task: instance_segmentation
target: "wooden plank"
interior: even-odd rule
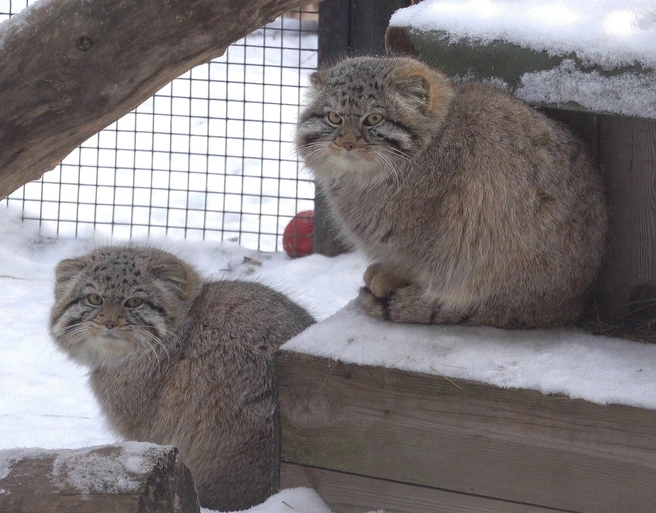
[[[599,116],[599,133],[600,163],[603,169],[611,215],[610,223],[609,253],[606,267],[600,279],[600,307],[605,311],[611,310],[611,317],[622,318],[627,314],[631,293],[637,285],[656,282],[656,122],[644,120],[611,116]],[[647,298],[652,300],[652,305],[656,304],[656,296]]]
[[[380,509],[388,513],[546,513],[558,511],[553,509],[548,509],[521,504],[418,486],[291,464],[283,463],[281,467],[281,483],[283,488],[303,486],[313,488],[335,513],[365,513]]]
[[[616,513],[620,511],[650,511],[656,500],[656,411],[620,406],[603,406],[559,396],[546,396],[534,391],[499,388],[487,385],[376,367],[362,367],[284,351],[280,357],[280,404],[282,461],[383,479],[552,508],[593,513]]]

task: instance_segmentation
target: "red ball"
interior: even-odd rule
[[[290,257],[294,258],[308,255],[312,253],[313,233],[314,224],[313,219],[314,214],[312,210],[299,212],[287,225],[283,233],[283,247],[285,251]]]

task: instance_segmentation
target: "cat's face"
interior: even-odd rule
[[[51,332],[57,344],[71,358],[79,363],[93,367],[114,365],[130,355],[141,352],[147,352],[157,357],[168,350],[166,346],[182,324],[192,302],[200,290],[200,281],[192,269],[172,255],[150,248],[146,249],[109,247],[100,249],[78,259],[65,260],[59,264],[56,271],[55,304],[51,313]]]
[[[313,74],[311,78],[312,88],[307,106],[300,116],[296,138],[297,151],[317,178],[334,178],[349,175],[364,182],[380,179],[403,171],[438,131],[447,111],[453,93],[446,79],[415,60],[403,58],[366,58],[348,59],[331,68]]]

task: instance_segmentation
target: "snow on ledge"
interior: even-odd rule
[[[595,336],[573,329],[539,330],[504,330],[487,327],[405,325],[382,321],[369,317],[355,300],[333,316],[312,326],[282,346],[283,350],[329,358],[359,365],[378,366],[476,381],[507,388],[533,389],[545,394],[560,393],[574,399],[582,399],[601,404],[622,404],[656,410],[656,346],[612,338]]]
[[[639,64],[651,68],[656,67],[656,6],[653,2],[640,0],[425,0],[416,5],[398,10],[390,19],[390,26],[407,27],[421,31],[447,31],[452,41],[474,39],[486,44],[494,40],[503,40],[537,52],[546,51],[551,55],[566,56],[573,53],[586,64],[611,69]]]
[[[578,70],[572,60],[565,59],[561,65],[551,70],[523,74],[518,88],[514,90],[514,95],[528,103],[560,105],[573,102],[594,112],[608,112],[628,116],[656,119],[656,80],[653,75],[647,76],[634,73],[623,73],[617,76],[605,77],[595,71],[587,72]]]
[[[476,69],[470,70],[477,79],[501,83],[518,97],[532,104],[571,108],[577,105],[588,111],[656,119],[656,4],[650,1],[638,0],[425,0],[421,3],[397,11],[390,20],[390,26],[405,28],[409,34],[435,34],[435,48],[461,43],[476,49],[494,42],[501,42],[540,54],[544,52],[561,61],[551,69],[538,71],[516,69],[518,84],[506,85],[503,76],[477,76]],[[511,58],[499,51],[499,59]],[[441,62],[430,62],[439,68]]]

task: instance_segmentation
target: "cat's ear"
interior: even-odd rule
[[[311,86],[317,89],[322,89],[326,82],[327,72],[319,70],[311,74],[309,78]]]
[[[431,97],[430,92],[430,83],[426,77],[422,75],[417,74],[408,76],[400,80],[397,85],[403,96],[411,102],[424,113],[430,110],[430,101]]]
[[[200,291],[202,284],[199,276],[191,267],[176,259],[171,258],[152,264],[149,270],[151,275],[156,279],[162,281],[164,285],[178,295],[180,300],[194,299]]]
[[[446,76],[439,72],[433,70],[421,63],[414,61],[407,64],[401,68],[396,84],[402,95],[424,114],[436,115],[441,116],[445,114],[454,92],[449,80]]]
[[[71,281],[78,277],[81,272],[86,268],[86,266],[82,259],[67,259],[60,262],[55,269],[55,296],[57,299],[65,295],[65,291],[69,288]]]

